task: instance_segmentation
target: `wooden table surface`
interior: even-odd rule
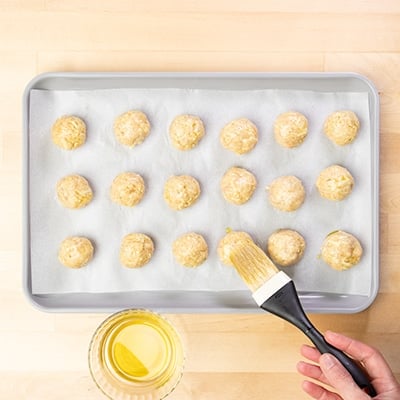
[[[323,331],[329,329],[340,331],[379,347],[400,378],[400,96],[400,2],[396,0],[338,0],[332,1],[310,0],[297,1],[235,0],[170,1],[154,0],[68,0],[0,0],[0,324],[0,399],[104,399],[91,380],[87,365],[87,348],[93,331],[106,315],[92,314],[47,314],[34,309],[23,296],[21,285],[21,268],[22,262],[21,171],[22,155],[21,96],[26,83],[38,73],[50,71],[354,71],[364,74],[374,82],[380,92],[381,104],[380,244],[381,266],[379,296],[369,309],[356,315],[311,315],[312,321]],[[294,328],[272,316],[266,315],[168,315],[184,337],[187,355],[185,375],[170,400],[279,399],[306,399],[300,388],[301,378],[294,367],[300,358],[299,347],[306,340]]]

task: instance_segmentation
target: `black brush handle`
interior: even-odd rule
[[[329,353],[335,356],[342,364],[350,374],[359,387],[372,397],[376,396],[376,392],[373,387],[367,375],[357,363],[343,352],[335,347],[326,342],[322,334],[315,328],[306,315],[302,307],[293,281],[289,281],[273,295],[263,303],[260,307],[265,310],[272,313],[289,322],[301,330],[312,342],[321,353]]]

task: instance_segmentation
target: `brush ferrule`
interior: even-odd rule
[[[253,297],[256,303],[260,306],[267,300],[271,297],[284,286],[292,280],[287,274],[280,270],[278,273],[268,280],[259,288],[253,293]]]

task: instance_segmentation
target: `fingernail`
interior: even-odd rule
[[[306,364],[302,361],[300,361],[296,364],[296,368],[299,370],[302,370],[302,367]]]
[[[328,369],[332,368],[335,364],[335,359],[332,355],[328,353],[324,353],[320,358],[320,364],[321,364],[327,369]]]
[[[329,330],[324,333],[332,337],[337,337],[338,335],[337,333]]]

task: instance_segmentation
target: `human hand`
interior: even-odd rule
[[[311,382],[307,380],[302,383],[303,390],[313,398],[319,400],[367,400],[372,398],[360,389],[347,371],[335,357],[327,353],[321,355],[319,351],[315,348],[304,344],[301,349],[301,353],[304,357],[313,362],[319,364],[319,366],[308,362],[300,361],[297,365],[298,372],[308,378],[312,378],[323,384],[331,387],[333,391],[325,388],[321,385]],[[389,366],[379,351],[361,342],[352,339],[340,334],[329,331],[325,335],[326,341],[337,348],[345,352],[355,360],[361,363],[370,377],[371,382],[377,393],[374,399],[385,400],[400,400],[400,385],[396,380]]]

